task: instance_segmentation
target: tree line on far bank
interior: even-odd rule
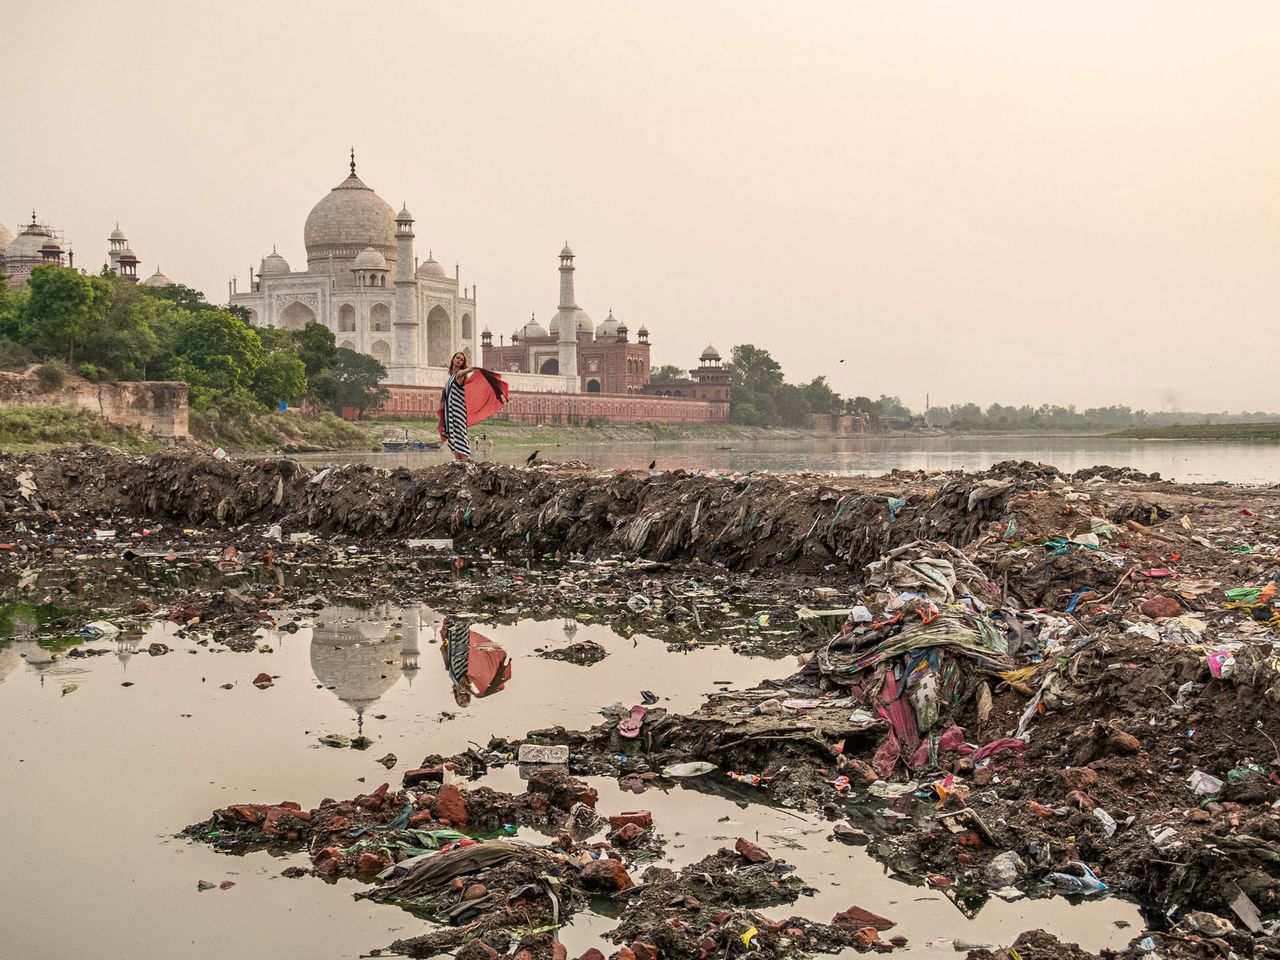
[[[931,408],[923,414],[914,413],[896,396],[842,398],[821,376],[802,384],[787,383],[779,363],[764,349],[749,344],[734,346],[725,367],[731,378],[730,422],[758,426],[810,426],[812,413],[863,414],[875,425],[887,421],[959,431],[1073,430],[1098,432],[1170,426],[1245,423],[1271,423],[1280,421],[1280,414],[1265,412],[1217,413],[1195,412],[1152,412],[1123,405],[1084,408],[1048,404],[1011,406],[994,403],[984,408],[973,402]],[[672,364],[655,367],[650,374],[654,383],[671,383],[688,380],[688,372]]]
[[[731,379],[730,423],[767,427],[782,426],[809,427],[812,413],[863,413],[875,420],[909,418],[912,414],[897,397],[882,396],[878,401],[865,397],[843,398],[831,388],[823,375],[803,384],[787,383],[780,365],[765,349],[749,344],[734,346],[725,368]],[[650,370],[653,383],[671,383],[688,380],[688,372],[673,365],[664,365]]]
[[[198,417],[236,421],[302,401],[339,413],[344,406],[365,410],[386,397],[380,384],[386,369],[372,357],[336,346],[332,332],[317,323],[298,331],[251,327],[243,310],[213,306],[196,290],[177,284],[153,289],[106,272],[94,277],[66,267],[36,266],[25,288],[8,290],[6,277],[0,272],[0,367],[17,370],[39,362],[38,376],[48,386],[59,385],[68,370],[95,381],[178,380],[188,384],[191,410]]]

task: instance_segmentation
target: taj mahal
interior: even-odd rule
[[[274,249],[251,274],[249,291],[240,291],[236,279],[230,284],[229,303],[246,309],[253,325],[298,329],[317,321],[332,330],[339,346],[373,356],[388,370],[388,383],[439,386],[450,357],[459,350],[472,359],[476,352],[476,290],[460,289],[459,276],[452,276],[430,255],[421,263],[415,255],[414,219],[405,206],[398,212],[359,179],[353,150],[349,175],[316,204],[305,220],[306,270],[295,270]]]
[[[714,347],[708,345],[687,378],[651,383],[651,339],[645,324],[639,324],[634,342],[627,323],[612,313],[597,326],[575,299],[575,254],[566,242],[559,254],[559,302],[548,327],[531,318],[505,338],[477,328],[476,287],[462,288],[457,267],[452,277],[429,249],[425,262],[415,253],[415,221],[405,204],[398,212],[357,176],[354,148],[347,176],[314,205],[303,224],[306,269],[295,270],[275,248],[250,269],[247,291],[233,277],[228,284],[228,304],[243,310],[252,326],[300,330],[315,322],[333,332],[337,346],[376,358],[386,370],[386,412],[402,416],[432,416],[451,356],[460,351],[474,364],[501,371],[514,394],[505,415],[528,422],[578,422],[588,420],[667,423],[727,420],[730,400],[730,375]],[[24,285],[39,266],[76,266],[68,242],[59,230],[38,220],[33,211],[31,223],[16,237],[0,224],[0,269],[13,287]],[[154,288],[175,283],[158,270],[144,281],[138,271],[139,261],[118,224],[110,234],[104,271]]]

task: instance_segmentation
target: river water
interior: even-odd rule
[[[441,613],[418,604],[405,607],[329,608],[311,616],[297,633],[268,631],[258,652],[234,654],[158,623],[144,633],[88,645],[109,650],[103,657],[54,659],[29,636],[14,636],[0,652],[0,779],[4,815],[0,819],[0,901],[6,905],[5,957],[225,958],[230,956],[348,960],[422,930],[422,923],[397,908],[352,899],[359,883],[282,878],[286,865],[310,865],[304,856],[226,855],[174,835],[228,803],[297,800],[306,809],[327,796],[346,798],[390,782],[428,753],[450,753],[553,723],[583,730],[597,722],[601,705],[635,702],[641,689],[653,689],[673,711],[691,711],[710,687],[744,688],[788,672],[790,663],[736,654],[723,645],[676,653],[649,636],[622,637],[603,625],[527,620],[504,626],[477,619],[474,627],[510,656],[511,677],[501,688],[461,709],[455,704],[437,638]],[[803,913],[821,921],[854,903],[898,920],[914,955],[955,956],[950,939],[1007,944],[1022,930],[1044,926],[1092,950],[1125,944],[1142,922],[1134,905],[1113,898],[1072,907],[1065,899],[993,901],[969,919],[941,892],[901,884],[859,849],[828,843],[829,822],[757,802],[706,781],[635,796],[611,780],[597,780],[602,814],[647,807],[669,840],[665,862],[679,868],[743,836],[759,837],[819,890],[816,898],[769,914]],[[581,666],[538,657],[538,650],[563,645],[567,637],[599,642],[610,654],[598,664]],[[562,934],[572,956],[601,940],[615,920],[586,910]],[[361,732],[375,741],[364,751],[321,746],[319,736]],[[517,772],[508,768],[493,774],[493,786],[523,791]],[[261,671],[277,676],[274,687],[260,691],[249,682]],[[155,658],[146,653],[153,640],[173,650]],[[235,887],[198,892],[198,880]],[[390,772],[377,762],[390,752],[399,760]]]
[[[1130,468],[1187,483],[1227,482],[1257,484],[1280,483],[1280,444],[1111,439],[1096,437],[997,436],[966,437],[962,436],[813,438],[805,435],[794,440],[684,441],[678,442],[538,445],[540,458],[559,461],[580,460],[605,469],[640,469],[655,461],[659,469],[798,472],[877,475],[894,470],[981,470],[1003,460],[1030,460],[1054,465],[1065,472],[1101,464]],[[358,461],[415,468],[451,459],[447,451],[399,453],[346,452],[304,455],[298,458],[315,464]],[[534,451],[533,447],[481,444],[476,445],[476,459],[520,464]]]

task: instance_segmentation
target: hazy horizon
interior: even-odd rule
[[[693,365],[702,347],[752,343],[769,350],[795,382],[822,375],[844,396],[896,394],[912,409],[958,403],[1049,403],[1211,411],[1277,409],[1265,373],[1242,361],[1266,346],[1280,311],[1280,5],[1273,2],[1074,4],[809,3],[788,8],[753,2],[522,5],[389,2],[370,9],[329,2],[93,5],[79,1],[6,10],[0,53],[6,71],[7,139],[0,156],[0,222],[18,233],[33,210],[72,240],[78,266],[96,271],[118,220],[148,275],[157,268],[222,304],[233,273],[245,290],[248,268],[275,246],[295,269],[306,269],[301,227],[311,207],[347,174],[347,150],[354,145],[361,178],[391,204],[414,212],[419,256],[430,251],[478,292],[478,325],[506,337],[533,312],[548,321],[557,301],[556,252],[567,239],[577,254],[577,300],[598,324],[608,314],[651,331],[654,364]]]

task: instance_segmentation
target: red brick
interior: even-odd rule
[[[384,783],[370,794],[359,797],[355,801],[357,805],[367,809],[380,809],[389,790],[389,783]]]
[[[612,830],[617,830],[627,824],[634,824],[645,830],[652,828],[652,813],[646,810],[623,813],[609,817],[609,824]]]
[[[224,818],[237,820],[247,824],[256,824],[262,822],[270,808],[266,805],[252,804],[235,804],[222,811]]]
[[[606,859],[592,861],[583,867],[581,874],[583,886],[589,890],[604,892],[615,892],[628,889],[635,885],[622,865],[618,860]]]
[[[1139,607],[1142,614],[1152,619],[1161,619],[1179,616],[1184,612],[1181,604],[1173,598],[1160,596],[1145,600]]]
[[[735,851],[750,863],[755,864],[771,861],[772,857],[757,845],[743,838],[739,838],[735,845]]]
[[[433,803],[433,809],[437,818],[443,820],[447,820],[451,826],[461,827],[466,825],[469,819],[465,798],[462,791],[454,784],[446,784],[441,786]]]
[[[611,842],[616,846],[627,847],[632,845],[645,835],[645,831],[635,823],[626,823],[610,835]]]
[[[863,927],[871,927],[880,931],[886,931],[896,926],[895,922],[854,905],[843,912],[836,914],[832,921],[833,925],[838,926],[862,928]]]
[[[368,874],[380,872],[388,866],[387,862],[381,855],[366,852],[360,854],[357,861],[357,871],[362,874]]]

